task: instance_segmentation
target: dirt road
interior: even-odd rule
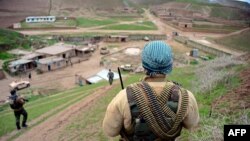
[[[81,75],[85,78],[87,78],[95,74],[104,68],[99,65],[100,63],[101,56],[98,49],[92,55],[89,60],[80,63],[74,64],[71,68],[71,66],[57,70],[41,74],[37,74],[34,70],[32,73],[32,78],[30,81],[32,90],[33,89],[42,89],[44,88],[48,90],[59,90],[61,91],[67,89],[72,88],[76,86],[75,81],[75,74]],[[0,83],[0,100],[5,100],[9,94],[9,87],[8,85],[14,80],[19,79],[28,80],[28,75],[23,75],[20,77],[8,77],[8,79],[1,80]]]

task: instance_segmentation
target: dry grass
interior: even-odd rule
[[[205,93],[211,90],[215,87],[216,87],[218,83],[224,82],[228,82],[230,77],[231,76],[235,73],[233,71],[231,68],[236,65],[243,64],[243,62],[235,59],[234,57],[230,56],[225,56],[223,57],[217,58],[211,61],[207,62],[205,62],[197,67],[197,69],[195,72],[196,75],[198,79],[194,84],[196,86],[194,90],[196,92],[200,92]]]

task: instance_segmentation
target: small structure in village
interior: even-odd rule
[[[36,53],[43,54],[47,57],[54,56],[65,58],[68,58],[76,56],[75,50],[75,46],[73,45],[66,44],[62,43],[57,43],[57,44],[47,47],[37,50],[36,49]]]
[[[111,36],[107,36],[105,39],[106,42],[127,42],[128,40],[128,36],[120,35],[109,35]]]
[[[86,79],[87,84],[94,84],[104,80],[108,81],[108,77],[107,77],[109,70],[105,69],[102,70],[95,75],[90,77]],[[114,75],[114,79],[113,77],[114,81],[115,79],[119,79],[119,77],[118,73],[114,72],[113,71]]]
[[[46,57],[48,58],[41,59],[38,61],[37,62],[37,70],[43,72],[51,71],[54,70],[65,67],[67,66],[67,62],[64,58],[55,56],[50,56],[52,57]]]
[[[192,28],[193,24],[192,19],[185,19],[187,18],[183,19],[185,18],[181,18],[177,20],[177,26],[181,28]]]
[[[61,43],[57,43],[57,44],[37,50],[33,53],[29,52],[24,52],[22,56],[20,57],[21,59],[10,62],[8,68],[11,73],[20,72],[26,72],[35,69],[37,66],[37,69],[44,72],[57,69],[62,68],[68,65],[73,65],[73,63],[78,63],[85,60],[89,59],[89,58],[92,54],[91,48],[89,47],[80,47],[72,45]],[[16,51],[13,53],[17,52],[20,53],[20,51]]]
[[[27,23],[31,23],[46,22],[55,22],[56,21],[56,17],[54,16],[28,16],[30,17],[26,17],[25,22]]]
[[[195,57],[199,57],[198,50],[199,49],[192,49],[190,52],[190,56]]]
[[[35,65],[33,61],[31,60],[24,59],[20,59],[18,60],[17,60],[10,62],[9,66],[8,64],[8,69],[11,73],[22,72],[26,72],[31,70],[35,68]]]
[[[32,53],[25,55],[20,58],[24,59],[31,60],[35,61],[41,59],[45,57],[45,55],[37,53]]]

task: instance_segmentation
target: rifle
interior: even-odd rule
[[[121,75],[120,68],[118,67],[119,78],[120,80],[121,88],[124,89],[123,83]]]

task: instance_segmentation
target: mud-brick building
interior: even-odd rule
[[[38,53],[31,53],[26,55],[25,55],[21,57],[22,59],[33,60],[33,61],[41,59],[45,57],[46,56]]]
[[[50,56],[52,57],[46,57],[48,58],[41,59],[38,61],[37,62],[37,70],[44,72],[55,70],[66,67],[68,65],[69,65],[67,61],[68,60],[63,59],[65,58],[54,56]]]
[[[83,58],[89,59],[88,58],[92,55],[92,51],[89,49],[91,48],[85,47],[81,48],[76,48],[75,50],[76,56]]]
[[[35,68],[35,64],[33,60],[24,59],[21,59],[17,60],[10,62],[8,66],[8,71],[9,69],[10,73],[22,72],[26,72],[34,69]]]
[[[120,35],[109,35],[111,36],[107,36],[104,40],[104,41],[109,42],[127,42],[128,40],[128,36]]]
[[[57,44],[47,47],[37,50],[36,49],[36,53],[42,54],[46,57],[55,56],[65,58],[70,58],[76,56],[75,50],[75,46],[67,44],[61,43],[57,43]]]
[[[178,19],[177,22],[177,26],[181,28],[192,28],[193,27],[193,23],[191,19],[187,19],[181,18],[182,19]]]

